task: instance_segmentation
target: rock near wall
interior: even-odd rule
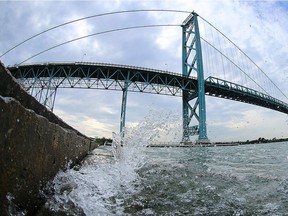
[[[44,200],[40,192],[50,179],[51,181],[58,171],[66,166],[68,161],[76,162],[81,160],[98,145],[68,125],[40,104],[31,96],[24,91],[3,65],[0,65],[0,215],[5,215],[16,214],[16,212],[25,212],[30,215],[36,212],[39,207],[43,204]]]

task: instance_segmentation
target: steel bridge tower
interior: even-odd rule
[[[205,83],[203,70],[203,66],[201,44],[198,22],[198,14],[192,12],[184,21],[181,26],[182,28],[182,75],[188,77],[192,74],[191,73],[196,71],[198,83],[197,89],[194,91],[183,90],[182,100],[183,102],[183,132],[182,143],[191,143],[189,136],[198,135],[197,143],[208,143],[210,142],[207,136],[206,121],[205,91]],[[198,123],[198,125],[191,125],[194,117]],[[189,102],[195,99],[193,107],[191,106]]]

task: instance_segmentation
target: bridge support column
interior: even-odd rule
[[[197,73],[198,86],[196,91],[183,91],[182,102],[183,100],[183,132],[182,143],[190,143],[190,136],[199,135],[198,138],[197,143],[208,143],[210,142],[207,136],[206,121],[205,89],[205,82],[204,78],[202,56],[201,43],[197,15],[196,13],[192,12],[185,20],[182,25],[182,75],[189,77],[192,71],[196,71]],[[190,126],[193,116],[198,121],[198,125]],[[188,102],[196,98],[197,99],[193,107]],[[197,112],[197,107],[198,109],[198,115]]]
[[[55,102],[57,90],[57,85],[54,80],[53,82],[53,77],[47,77],[49,78],[43,77],[45,78],[34,77],[33,81],[31,78],[29,85],[29,86],[26,90],[42,104],[51,111],[53,112],[53,110]],[[25,82],[25,79],[23,79],[23,82]],[[22,85],[25,86],[25,84]]]
[[[52,82],[52,77],[49,77],[48,85],[46,89],[46,94],[45,99],[43,104],[47,107],[53,112],[55,100],[56,99],[57,87],[53,87],[51,82]],[[43,90],[44,89],[40,90],[43,91]]]
[[[124,138],[124,133],[126,117],[126,107],[127,97],[128,87],[128,83],[125,81],[124,87],[122,89],[123,92],[122,97],[121,113],[120,126],[120,133]]]

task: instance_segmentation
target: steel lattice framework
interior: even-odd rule
[[[160,70],[124,65],[100,63],[76,62],[74,63],[49,63],[25,65],[13,67],[8,67],[14,77],[18,79],[22,86],[34,96],[40,94],[35,89],[42,91],[42,96],[45,90],[55,90],[58,88],[79,88],[98,89],[121,90],[136,91],[156,94],[178,96],[182,96],[182,89],[192,91],[193,93],[197,85],[197,79],[192,77],[188,79],[180,74],[167,72]],[[45,101],[49,100],[47,97]]]
[[[206,115],[205,94],[204,77],[201,44],[200,35],[199,31],[197,15],[196,13],[192,12],[184,21],[182,25],[182,75],[189,78],[194,71],[197,76],[197,81],[198,79],[197,87],[193,93],[183,90],[182,102],[183,106],[183,133],[182,142],[186,143],[190,142],[190,136],[199,135],[198,142],[203,143],[210,143],[207,136],[206,121]],[[193,118],[197,120],[198,124],[196,125],[191,125]],[[194,100],[196,98],[193,108],[190,104],[190,101]]]
[[[237,84],[221,79],[213,77],[208,77],[205,82],[205,91],[206,95],[227,99],[255,105],[271,109],[288,114],[288,104],[280,100],[269,95],[255,90],[241,85]]]

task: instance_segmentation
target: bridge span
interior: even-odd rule
[[[198,80],[196,77],[186,76],[179,73],[174,73],[162,70],[124,65],[99,63],[77,62],[62,62],[53,63],[46,63],[30,64],[18,66],[7,67],[12,74],[28,92],[37,98],[43,104],[53,110],[56,93],[58,88],[75,88],[102,89],[123,91],[121,114],[121,118],[120,131],[125,127],[127,91],[131,91],[183,97],[183,91],[188,92],[189,100],[197,98],[198,86]],[[288,104],[267,94],[221,79],[213,77],[209,77],[204,81],[205,91],[205,95],[227,99],[255,105],[271,109],[288,114]],[[195,112],[196,118],[199,118]]]
[[[27,91],[34,92],[36,96],[41,93],[43,98],[44,90],[54,91],[48,97],[43,99],[43,104],[47,106],[53,110],[53,106],[48,106],[48,101],[53,96],[53,101],[56,94],[57,88],[80,88],[95,89],[124,90],[165,95],[176,96],[182,97],[182,90],[189,91],[193,98],[193,93],[197,92],[198,81],[196,77],[189,77],[176,73],[156,69],[133,66],[115,64],[84,62],[62,62],[29,64],[25,65],[8,67],[13,76],[17,79]],[[288,104],[269,95],[238,84],[214,77],[208,77],[205,81],[205,95],[212,96],[232,100],[255,105],[271,109],[288,114]],[[34,89],[38,89],[37,93]]]

